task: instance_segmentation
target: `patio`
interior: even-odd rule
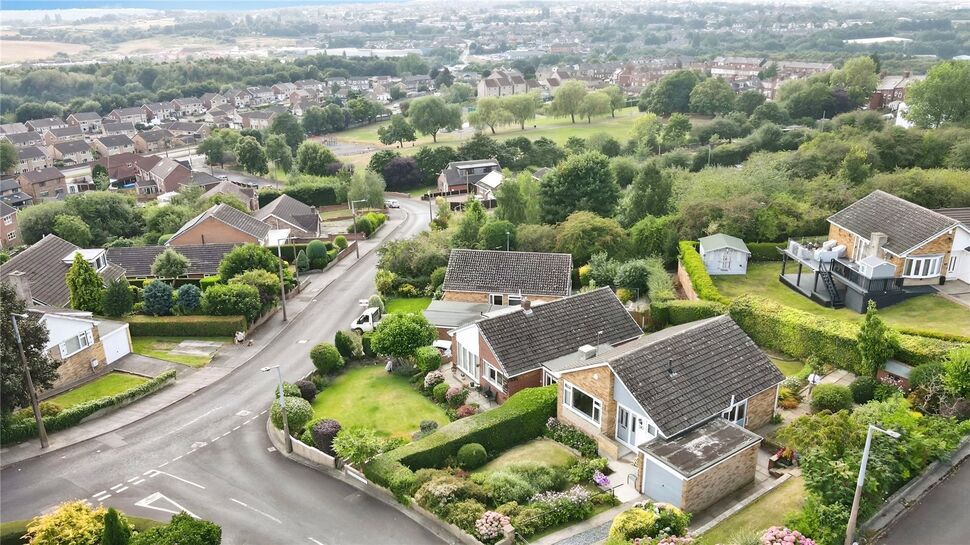
[[[466,404],[477,404],[482,412],[483,411],[499,406],[493,399],[488,399],[472,384],[470,378],[453,366],[451,361],[446,361],[439,369],[445,379],[445,382],[450,386],[465,387],[469,389],[469,393]]]

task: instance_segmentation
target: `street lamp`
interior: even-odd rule
[[[506,251],[508,252],[510,249],[510,232],[508,231],[505,232],[507,240],[506,245]]]
[[[282,263],[283,261],[281,254],[281,242],[278,238],[277,242],[278,258],[278,266],[281,291],[281,303],[284,323],[288,320],[287,316],[286,301],[285,283]]]
[[[367,199],[361,199],[357,200],[353,200],[350,202],[352,210],[353,222],[353,230],[355,237],[355,248],[356,258],[359,259],[360,258],[359,251],[359,241],[356,236],[357,234],[357,218],[355,204],[358,203],[367,202]]]
[[[283,424],[283,429],[285,437],[285,453],[292,453],[292,440],[290,434],[288,423],[288,419],[284,401],[284,397],[283,380],[281,372],[280,365],[261,367],[261,372],[268,372],[274,369],[276,369],[278,377],[278,392]]]
[[[844,545],[854,545],[854,537],[858,514],[864,482],[867,464],[869,456],[873,434],[873,431],[877,431],[886,435],[894,439],[900,439],[900,433],[892,430],[885,430],[871,424],[869,424],[868,429],[855,492],[848,523]]]
[[[27,388],[28,390],[42,448],[47,448],[49,445],[48,438],[40,410],[38,400],[23,347],[18,325],[17,318],[26,319],[29,317],[25,314],[21,314],[11,313],[10,317],[12,322],[15,339],[23,367]]]

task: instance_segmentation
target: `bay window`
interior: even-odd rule
[[[938,276],[941,270],[943,255],[926,256],[906,258],[902,277],[909,278],[928,278]]]
[[[568,382],[564,382],[564,405],[577,414],[589,421],[597,425],[601,424],[602,408],[602,402]]]

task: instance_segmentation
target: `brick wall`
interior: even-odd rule
[[[613,458],[619,458],[619,445],[614,439],[616,415],[616,403],[613,396],[614,384],[614,378],[608,365],[595,368],[565,373],[561,376],[558,386],[557,418],[569,423],[590,434],[596,440],[601,453]],[[603,406],[600,426],[598,427],[563,406],[563,384],[565,380],[601,401]]]
[[[748,398],[745,427],[749,429],[754,430],[770,423],[771,418],[774,413],[776,394],[776,386],[772,386]]]
[[[532,387],[538,387],[542,385],[542,380],[543,372],[541,368],[509,379],[506,386],[507,394],[500,397],[499,402],[503,402],[508,397],[524,389]]]
[[[53,347],[50,351],[51,357],[56,360],[61,360],[58,370],[58,378],[50,388],[55,389],[67,385],[76,383],[104,374],[109,370],[105,362],[106,358],[98,329],[93,327],[94,344],[62,360],[58,346]],[[92,369],[91,362],[94,358],[100,362],[97,368]]]
[[[724,461],[684,482],[682,493],[682,510],[695,513],[708,507],[720,499],[754,480],[757,461],[758,444],[755,444]]]
[[[489,292],[474,292],[452,291],[444,291],[442,298],[443,300],[452,301],[456,301],[474,303],[489,303]],[[562,299],[562,297],[524,294],[530,300],[534,302],[550,302]],[[508,294],[503,294],[503,305],[508,304]]]
[[[199,244],[230,243],[256,243],[255,238],[233,228],[218,220],[212,218],[208,218],[201,223],[191,228],[175,238],[169,241],[169,246],[177,246]]]

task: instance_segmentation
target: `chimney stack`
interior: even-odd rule
[[[20,271],[13,271],[7,276],[6,281],[8,281],[14,290],[18,298],[24,300],[26,305],[29,307],[33,304],[32,294],[29,281],[24,272]]]
[[[869,256],[874,256],[878,257],[880,251],[888,239],[888,235],[881,232],[874,232],[871,233],[868,251]],[[862,257],[869,257],[867,256],[859,256]]]
[[[531,301],[526,297],[522,297],[520,305],[523,311],[526,315],[531,315],[532,313],[531,305]]]

